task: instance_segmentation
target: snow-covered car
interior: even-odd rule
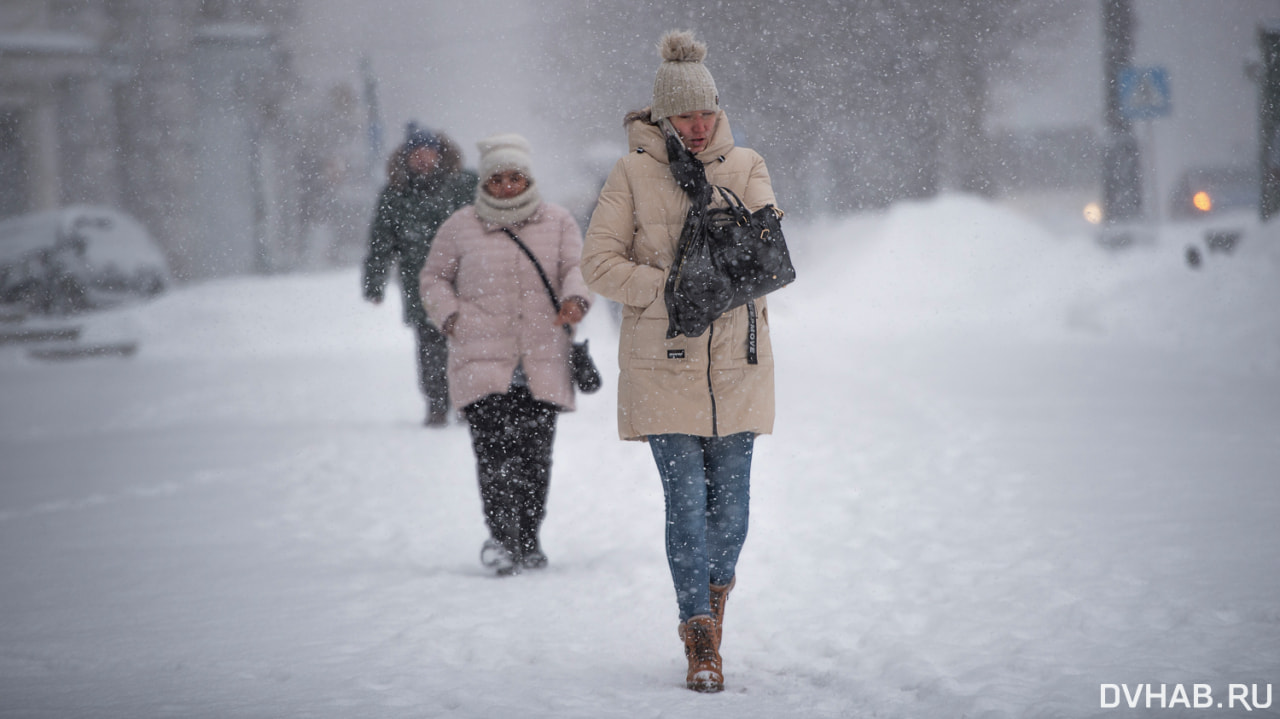
[[[173,282],[167,261],[155,241],[138,221],[123,212],[109,207],[76,205],[0,221],[0,306],[26,314],[61,315],[113,306],[132,300],[152,297],[164,291]]]

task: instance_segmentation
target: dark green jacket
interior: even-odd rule
[[[428,255],[437,230],[457,209],[474,203],[478,177],[468,169],[446,175],[413,179],[403,189],[387,185],[380,193],[370,234],[369,252],[364,263],[363,289],[366,299],[377,300],[382,299],[390,264],[398,264],[405,323],[413,326],[427,321],[419,294],[419,273]]]

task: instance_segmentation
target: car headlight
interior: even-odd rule
[[[1083,215],[1086,221],[1092,224],[1101,224],[1103,217],[1102,207],[1096,202],[1089,202],[1083,209]]]

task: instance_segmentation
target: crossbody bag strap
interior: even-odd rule
[[[540,263],[532,252],[514,232],[507,227],[503,227],[502,231],[508,235],[519,247],[530,260],[533,264],[557,312],[561,312],[561,304],[547,276]]]
[[[561,304],[552,286],[548,277],[537,258],[523,241],[509,228],[503,226],[502,231],[509,236],[529,259],[535,268],[546,290],[558,315],[561,310]],[[564,328],[567,332],[572,333],[571,325],[565,324]]]

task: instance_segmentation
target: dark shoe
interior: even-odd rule
[[[437,428],[446,427],[448,424],[448,414],[447,410],[441,409],[431,409],[428,413],[424,423],[425,427]]]
[[[723,625],[726,601],[729,594],[736,584],[736,576],[727,584],[722,586],[711,584],[710,589],[710,602],[712,617],[714,621],[716,631],[715,636],[715,647],[719,650],[723,633]]]
[[[509,576],[520,573],[520,565],[513,553],[500,543],[492,539],[487,539],[482,546],[481,557],[482,566],[494,570],[500,576]]]
[[[684,644],[688,667],[686,679],[686,687],[692,690],[705,693],[713,693],[722,691],[724,687],[721,657],[715,645],[716,631],[713,618],[705,614],[690,618],[687,622],[679,624],[678,633]]]

